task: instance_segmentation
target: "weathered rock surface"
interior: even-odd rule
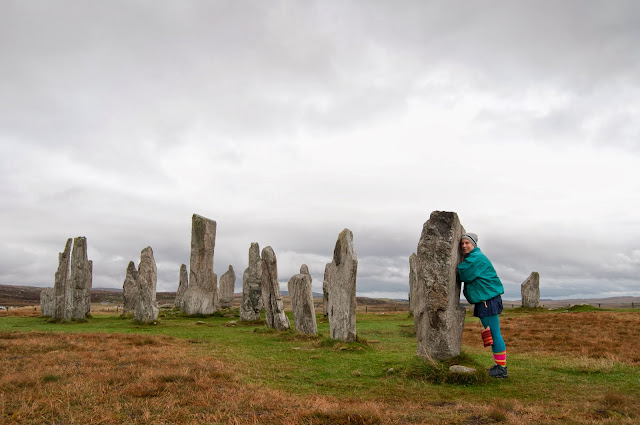
[[[183,311],[188,315],[192,315],[201,314],[205,315],[214,313],[217,309],[218,296],[217,285],[217,277],[213,272],[213,263],[215,246],[216,228],[216,221],[194,214],[192,218],[192,228],[189,284],[183,298]]]
[[[178,288],[176,293],[176,297],[174,302],[174,306],[182,310],[183,310],[183,301],[184,295],[188,287],[188,275],[187,266],[183,263],[180,268],[179,275],[179,283]]]
[[[417,339],[417,355],[427,359],[449,359],[460,354],[465,313],[465,309],[460,304],[461,285],[457,280],[457,266],[463,258],[459,243],[464,230],[455,212],[433,211],[424,226],[417,249],[416,262],[416,284],[414,308],[414,321]]]
[[[74,239],[71,257],[69,284],[69,289],[71,293],[67,296],[67,304],[68,316],[72,319],[84,319],[90,312],[90,305],[92,281],[92,261],[88,260],[87,251],[87,243],[85,237],[78,237]]]
[[[278,281],[277,266],[277,258],[272,248],[268,246],[263,249],[261,254],[262,262],[262,294],[266,323],[267,327],[279,330],[285,330],[290,328],[290,322],[284,311],[284,307]]]
[[[317,328],[312,289],[312,279],[307,266],[303,264],[300,269],[300,273],[293,276],[288,283],[288,290],[293,312],[295,328],[297,332],[313,335],[317,335]]]
[[[356,279],[358,262],[353,243],[353,234],[349,229],[345,229],[339,234],[334,251],[333,260],[325,269],[327,285],[327,311],[330,327],[330,335],[332,339],[348,342],[356,340]]]
[[[135,307],[133,314],[135,320],[142,322],[152,322],[158,319],[158,309],[156,304],[157,269],[151,246],[146,248],[141,251],[141,255],[136,282],[139,299]]]
[[[67,294],[68,290],[69,274],[69,270],[71,250],[73,239],[69,238],[66,243],[64,251],[59,254],[59,265],[55,274],[54,289],[54,300],[53,315],[50,317],[57,319],[65,319]]]
[[[136,281],[138,276],[138,272],[134,262],[130,261],[127,267],[125,278],[123,285],[123,296],[124,300],[123,307],[123,315],[128,314],[133,314],[136,306],[139,302],[139,292]]]
[[[409,258],[409,315],[413,317],[414,311],[414,306],[416,295],[415,296],[416,284],[416,254],[413,252]]]
[[[41,312],[42,316],[49,316],[49,317],[53,316],[55,307],[54,298],[55,300],[54,293],[54,288],[46,288],[41,291],[40,296]]]
[[[327,265],[326,263],[323,279],[323,316],[326,317],[328,316],[328,308],[329,304],[328,299],[328,290],[329,284],[330,264],[332,263],[328,263]]]
[[[74,239],[69,238],[66,243],[64,251],[59,254],[59,265],[55,275],[55,279],[51,294],[47,293],[41,298],[42,314],[56,319],[69,320],[84,319],[90,312],[90,295],[92,283],[92,263],[87,257],[87,246],[85,237],[78,237]]]
[[[530,275],[522,284],[521,287],[522,307],[531,308],[538,308],[540,304],[539,273],[534,271]]]
[[[225,308],[230,308],[233,306],[233,302],[235,287],[236,276],[234,271],[232,265],[229,265],[228,271],[223,274],[220,279],[219,297],[220,307]]]
[[[255,321],[260,319],[260,313],[263,308],[262,293],[262,262],[260,256],[260,252],[258,243],[252,242],[249,249],[248,260],[248,267],[243,274],[243,294],[242,303],[240,307],[240,320],[245,321]]]
[[[476,373],[476,369],[474,368],[464,366],[460,365],[453,365],[449,367],[449,371],[454,373],[465,374],[472,374]]]

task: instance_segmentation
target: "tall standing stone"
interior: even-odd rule
[[[41,291],[40,296],[41,312],[42,316],[46,316],[50,317],[54,315],[55,306],[54,299],[55,301],[54,292],[54,288],[45,288]]]
[[[213,265],[216,231],[216,223],[215,221],[193,213],[192,222],[191,249],[189,283],[188,288],[185,292],[183,300],[183,311],[188,315],[192,315],[201,314],[205,315],[214,313],[217,309],[218,296],[217,291],[217,277],[213,272]]]
[[[426,359],[447,359],[460,355],[465,314],[465,309],[460,304],[460,284],[457,280],[457,266],[463,258],[459,242],[464,230],[455,212],[434,211],[424,225],[417,249],[416,264],[416,285],[414,309],[414,321],[417,338],[417,354]]]
[[[140,263],[138,269],[138,275],[136,280],[136,284],[138,288],[139,300],[133,313],[135,320],[142,322],[151,322],[157,320],[158,316],[158,309],[156,306],[157,269],[151,246],[146,248],[141,251]]]
[[[293,276],[288,283],[288,289],[292,307],[295,327],[296,331],[306,334],[317,335],[317,328],[312,289],[312,279],[307,266],[303,263],[299,274]]]
[[[530,275],[522,284],[521,287],[522,307],[531,308],[538,308],[540,304],[539,273],[534,271]]]
[[[272,248],[268,246],[262,250],[262,295],[265,312],[265,316],[267,327],[279,330],[285,330],[290,328],[290,322],[284,311],[284,307],[278,281],[277,266],[277,258]]]
[[[188,287],[188,277],[187,266],[183,263],[180,268],[179,275],[179,282],[175,300],[174,302],[174,306],[182,310],[183,308],[183,303],[184,295]]]
[[[258,243],[252,242],[249,249],[248,258],[248,266],[243,275],[243,292],[242,303],[240,307],[240,321],[255,321],[260,320],[260,313],[263,308],[262,293],[262,262],[260,256],[260,252]]]
[[[59,254],[59,265],[55,274],[54,291],[54,305],[52,318],[59,319],[65,319],[67,293],[69,278],[69,273],[71,249],[73,240],[69,238],[66,243],[64,251]]]
[[[133,314],[137,305],[139,302],[139,290],[136,282],[138,276],[138,272],[134,262],[130,261],[127,268],[125,279],[123,283],[123,296],[124,300],[123,309],[123,315],[129,314]]]
[[[90,313],[90,301],[92,282],[92,261],[88,260],[86,237],[78,237],[74,239],[70,265],[70,273],[66,301],[66,313],[65,318],[70,319],[83,319]]]
[[[43,312],[55,319],[68,320],[84,319],[90,312],[90,300],[92,281],[92,262],[87,257],[87,246],[85,237],[78,237],[74,239],[69,238],[66,243],[64,251],[59,254],[59,265],[55,275],[55,280],[52,294],[46,293],[43,299],[41,297]]]
[[[323,316],[326,317],[328,316],[329,296],[328,290],[329,286],[329,282],[330,264],[332,263],[328,263],[325,268],[323,279]]]
[[[414,308],[416,296],[415,292],[416,290],[416,277],[417,279],[416,270],[416,254],[413,252],[409,258],[409,315],[413,316],[414,312]]]
[[[235,287],[236,276],[234,271],[232,265],[229,265],[228,271],[223,274],[220,279],[219,297],[220,307],[223,308],[230,308],[233,306],[233,302]]]
[[[327,265],[325,271],[327,283],[327,292],[328,296],[327,309],[330,327],[330,335],[332,339],[348,342],[356,340],[356,292],[357,258],[353,243],[353,233],[348,229],[344,229],[339,235],[334,250],[333,261]]]

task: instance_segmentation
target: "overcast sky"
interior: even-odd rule
[[[275,249],[282,289],[304,262],[312,274],[314,292],[321,292],[325,263],[330,262],[338,234],[346,227],[353,231],[358,261],[357,291],[359,296],[407,298],[410,255],[415,252],[423,225],[433,210],[456,211],[465,229],[479,234],[479,246],[492,261],[505,286],[505,299],[520,300],[520,285],[533,270],[540,273],[541,298],[640,296],[640,2],[634,1],[300,1],[92,1],[0,1],[0,284],[52,286],[58,259],[68,237],[87,236],[89,258],[94,262],[93,287],[122,287],[128,261],[139,263],[141,249],[152,246],[158,268],[158,291],[176,291],[181,263],[189,264],[192,213],[217,220],[214,270],[220,277],[232,264],[237,274],[236,291],[240,293],[251,241]]]

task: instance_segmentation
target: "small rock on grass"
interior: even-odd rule
[[[449,367],[449,372],[468,374],[474,374],[476,371],[476,369],[459,365],[453,365]]]

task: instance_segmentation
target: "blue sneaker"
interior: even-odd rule
[[[506,366],[504,367],[496,364],[491,368],[488,371],[489,376],[493,377],[494,378],[499,378],[503,379],[508,377],[507,367]]]

